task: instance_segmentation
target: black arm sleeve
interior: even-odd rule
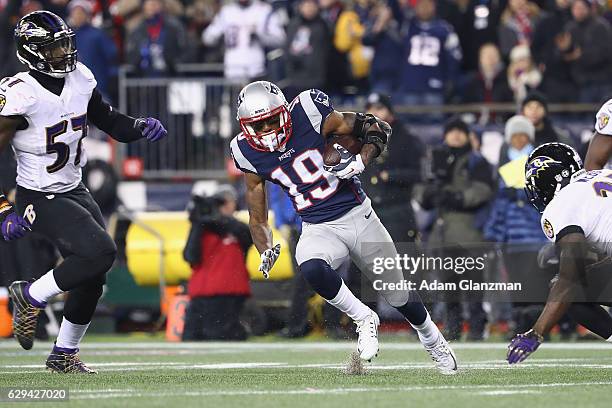
[[[98,90],[94,89],[93,93],[88,105],[88,117],[89,121],[103,131],[107,133],[114,139],[120,142],[127,143],[141,139],[143,136],[141,131],[135,127],[135,119],[129,116],[115,110],[107,103],[103,100],[102,96]]]

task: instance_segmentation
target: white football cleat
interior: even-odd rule
[[[457,359],[452,349],[441,333],[440,333],[437,342],[430,346],[425,346],[425,348],[431,357],[440,373],[446,375],[453,375],[457,373]]]
[[[366,318],[360,321],[354,321],[357,326],[356,332],[359,334],[357,345],[358,343],[358,351],[362,360],[370,361],[372,358],[376,356],[379,350],[378,333],[378,327],[380,323],[378,315],[373,311]]]

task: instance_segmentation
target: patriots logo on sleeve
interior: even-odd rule
[[[311,96],[313,100],[314,101],[324,105],[328,107],[330,106],[330,103],[328,95],[321,91],[314,89],[313,88],[310,92]]]

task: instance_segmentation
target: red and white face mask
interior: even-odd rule
[[[290,137],[292,132],[292,126],[290,114],[286,106],[282,105],[272,111],[248,118],[244,118],[240,119],[240,127],[249,144],[256,150],[273,152],[279,150],[286,144]]]

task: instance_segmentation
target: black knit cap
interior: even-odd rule
[[[521,105],[521,110],[524,109],[525,105],[530,102],[535,101],[539,102],[544,108],[545,111],[548,112],[548,101],[545,95],[537,91],[531,91],[526,97],[523,101]]]
[[[366,109],[370,109],[373,105],[377,104],[381,105],[385,107],[392,113],[394,112],[393,105],[390,97],[381,93],[375,92],[369,95],[366,102]]]
[[[444,130],[443,135],[445,135],[452,130],[458,130],[463,132],[468,135],[469,135],[470,131],[469,127],[464,121],[459,118],[452,118],[446,122],[444,126]]]

